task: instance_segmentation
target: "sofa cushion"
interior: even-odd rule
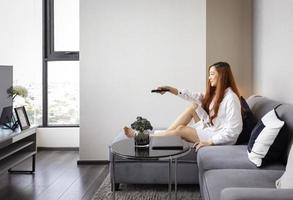
[[[264,116],[261,119],[253,130],[248,144],[248,157],[250,161],[254,163],[258,168],[266,162],[276,161],[280,158],[283,153],[284,155],[284,143],[287,139],[285,134],[280,133],[281,128],[283,127],[284,123],[278,116],[275,109],[273,109]],[[279,139],[275,138],[279,137]]]
[[[212,170],[208,171],[204,174],[203,181],[203,187],[207,188],[205,189],[203,194],[205,200],[216,200],[220,199],[221,193],[223,189],[233,187],[233,188],[237,187],[258,188],[275,188],[275,181],[282,175],[283,171],[279,170],[255,170],[233,169],[222,169],[220,170]]]
[[[197,154],[197,158],[199,177],[199,182],[201,186],[203,181],[203,176],[206,171],[216,169],[258,169],[253,163],[249,161],[247,154],[247,145],[227,145],[225,146],[213,146],[205,147],[200,149]],[[285,165],[278,163],[267,165],[261,168],[264,169],[285,170]],[[204,192],[204,187],[200,187],[202,195]]]
[[[284,188],[289,188],[293,189],[293,147],[291,147],[291,148],[287,164],[285,173],[282,176],[276,183],[277,188],[286,189]]]
[[[282,128],[287,137],[287,141],[284,145],[285,149],[286,147],[286,151],[280,160],[281,159],[284,164],[286,164],[291,146],[293,142],[293,119],[292,115],[293,111],[293,105],[291,104],[287,104],[283,103],[282,106],[278,107],[277,111],[279,116],[281,120],[285,122],[285,124],[283,128]],[[255,96],[250,96],[247,100],[247,102],[252,111],[254,115],[257,119],[261,119],[266,113],[282,102],[276,101],[265,97],[254,95]]]
[[[221,195],[221,200],[292,200],[293,193],[293,189],[285,189],[279,190],[275,188],[261,188],[233,187],[229,187],[231,188],[226,188],[222,190]]]
[[[242,111],[242,115],[243,127],[242,131],[239,136],[236,142],[236,145],[247,144],[250,138],[251,133],[253,129],[257,123],[257,120],[250,109],[250,108],[245,99],[241,96],[240,99]]]
[[[199,168],[200,173],[201,173],[208,170],[215,169],[257,169],[257,168],[253,163],[249,161],[247,154],[247,146],[245,145],[226,145],[224,146],[211,146],[202,148],[198,151],[197,160]],[[273,163],[275,164],[268,165],[263,167],[263,169],[273,169],[284,170],[285,166],[279,163]]]

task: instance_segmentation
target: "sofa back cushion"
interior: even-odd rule
[[[248,144],[248,157],[251,162],[253,162],[258,168],[264,164],[268,164],[278,162],[280,158],[285,151],[284,144],[287,140],[286,135],[283,135],[284,132],[279,132],[284,125],[284,121],[280,120],[276,112],[276,108],[269,112],[261,119],[253,130]]]
[[[248,144],[251,134],[251,133],[253,129],[257,123],[257,120],[250,109],[250,108],[245,99],[241,96],[240,99],[241,106],[242,112],[242,118],[243,126],[242,131],[239,136],[236,142],[236,145],[239,145]]]
[[[276,101],[265,97],[254,95],[255,96],[250,96],[247,100],[247,102],[253,113],[255,117],[259,120],[268,112],[281,103],[283,104],[277,108],[277,112],[280,119],[285,122],[285,124],[282,129],[282,134],[286,135],[287,139],[287,143],[283,145],[287,147],[280,161],[284,164],[286,164],[290,150],[290,148],[293,142],[293,105],[280,102],[281,101]]]

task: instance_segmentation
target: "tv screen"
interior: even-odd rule
[[[13,67],[11,66],[1,66],[0,64],[0,126],[6,123],[9,123],[11,119],[10,115],[12,114],[12,108],[13,110],[12,103],[12,98],[9,94],[8,90],[12,87],[13,83]]]

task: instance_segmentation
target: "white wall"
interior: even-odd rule
[[[38,128],[37,131],[37,146],[40,147],[45,147],[62,148],[73,147],[78,148],[79,146],[79,128],[74,128],[76,127],[68,128]]]
[[[38,66],[42,69],[42,20],[42,1],[36,0],[28,0],[24,1],[14,0],[1,0],[0,7],[0,29],[1,27],[0,35],[0,63],[12,65],[16,67],[23,68],[27,67],[29,65]]]
[[[0,64],[14,65],[14,78],[21,76],[30,79],[35,79],[35,81],[41,83],[42,77],[42,1],[36,0],[28,0],[24,1],[14,0],[1,0],[0,7]],[[23,80],[24,83],[27,80]]]
[[[188,104],[179,98],[169,95],[162,96],[150,93],[151,89],[161,85],[172,85],[181,88],[187,88],[197,91],[203,91],[205,87],[206,74],[205,51],[205,0],[118,0],[85,0],[80,2],[80,26],[81,34],[80,43],[81,47],[80,54],[80,88],[81,94],[80,113],[80,160],[108,160],[108,146],[124,125],[128,125],[134,121],[136,117],[140,115],[149,119],[155,127],[167,127]]]
[[[280,100],[286,102],[293,103],[293,91],[291,87],[293,84],[292,73],[293,75],[292,58],[292,53],[293,39],[292,35],[293,31],[293,0],[258,0],[254,2],[254,55],[254,87],[255,93],[270,97],[271,98]]]

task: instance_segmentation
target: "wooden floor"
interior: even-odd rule
[[[37,155],[36,167],[36,171],[34,175],[24,174],[13,174],[5,173],[0,176],[0,199],[11,200],[86,200],[90,200],[93,195],[108,173],[108,165],[77,165],[77,160],[79,159],[79,155],[78,151],[39,151]],[[31,164],[31,160],[26,161],[26,162],[14,169],[30,169]]]

